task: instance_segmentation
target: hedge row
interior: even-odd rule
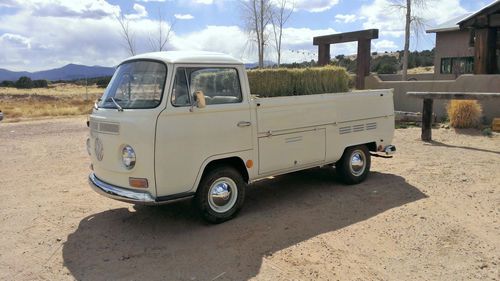
[[[250,86],[251,94],[263,97],[292,96],[293,95],[309,95],[327,93],[347,92],[349,89],[349,82],[350,78],[347,72],[344,68],[332,66],[301,69],[267,69],[251,70],[247,72]]]

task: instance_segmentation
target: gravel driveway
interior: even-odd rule
[[[87,130],[84,117],[17,123],[0,123],[0,280],[313,280],[499,280],[500,256],[500,137],[486,138],[472,131],[458,135],[452,130],[439,129],[433,132],[434,142],[428,145],[420,142],[420,129],[397,130],[395,140],[398,151],[394,159],[373,159],[372,168],[373,172],[365,183],[353,187],[341,185],[332,168],[313,169],[258,182],[249,187],[246,205],[236,219],[220,225],[208,225],[197,216],[189,201],[158,207],[137,207],[105,198],[93,192],[86,182],[89,163],[85,149]]]

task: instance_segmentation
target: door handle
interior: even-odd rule
[[[238,122],[237,126],[240,127],[246,127],[251,126],[251,122],[243,121],[239,121],[241,122]]]

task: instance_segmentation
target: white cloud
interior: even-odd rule
[[[121,8],[117,5],[112,5],[105,1],[82,0],[78,1],[62,0],[28,0],[24,1],[18,0],[9,0],[10,4],[15,3],[15,7],[25,10],[30,10],[32,16],[47,17],[73,17],[97,19],[118,14]]]
[[[115,17],[122,12],[118,5],[112,5],[105,1],[82,0],[77,2],[66,0],[0,0],[2,4],[12,4],[15,12],[0,16],[0,64],[2,68],[33,71],[58,67],[71,63],[111,66],[115,65],[128,56],[120,34],[120,27]],[[189,33],[180,33],[173,31],[166,49],[216,51],[230,54],[247,62],[257,62],[257,49],[253,41],[249,40],[247,32],[235,25],[233,26],[207,26],[197,31]],[[282,62],[289,62],[316,59],[317,48],[311,44],[313,36],[337,33],[332,29],[284,28]],[[132,14],[127,15],[131,22],[132,33],[136,35],[137,51],[141,53],[151,51],[149,36],[154,38],[158,31],[158,21],[148,18],[146,7],[135,2]],[[332,45],[332,52],[336,54],[356,52],[356,44]],[[276,55],[271,40],[266,50],[266,60],[276,61]],[[325,5],[338,1],[311,1],[317,4],[321,2]],[[190,14],[178,14],[177,18],[191,18]],[[320,6],[308,5],[311,10]],[[222,0],[214,0],[214,4],[218,5]],[[169,24],[165,23],[165,31]]]
[[[190,14],[175,14],[174,17],[179,20],[188,20],[195,19],[193,18],[195,17]]]
[[[227,53],[239,58],[243,59],[247,42],[247,38],[246,33],[237,26],[208,26],[201,30],[182,35],[175,34],[173,35],[170,43],[172,47],[178,50],[189,50],[210,51]]]
[[[31,40],[28,38],[21,35],[8,33],[7,33],[0,35],[0,46],[7,47],[2,45],[9,45],[21,48],[30,49],[31,49]]]
[[[166,2],[166,0],[137,0],[135,1],[147,3],[150,2]]]
[[[133,9],[136,12],[133,14],[129,14],[125,16],[128,19],[137,19],[146,18],[148,15],[148,13],[145,7],[139,4],[135,3],[134,2]]]
[[[405,11],[401,10],[394,6],[392,2],[388,0],[373,0],[371,4],[363,5],[360,10],[360,15],[366,19],[362,27],[366,29],[376,28],[380,29],[381,36],[400,37],[404,35]],[[439,1],[435,0],[427,1],[427,6],[423,8],[414,8],[414,15],[423,19],[426,25],[434,25],[444,22],[467,12],[460,4],[460,0],[445,0]]]
[[[377,51],[396,50],[398,49],[398,47],[395,43],[394,41],[388,40],[378,40],[373,43],[374,49]]]
[[[15,0],[1,0],[0,3],[0,7],[5,7],[9,8],[11,7],[15,7],[17,3],[16,2]]]
[[[294,3],[294,7],[299,10],[305,10],[312,13],[323,12],[328,10],[339,3],[339,0],[296,0]]]
[[[357,16],[354,14],[338,14],[335,16],[336,22],[349,23],[355,22],[357,20]]]
[[[214,0],[193,0],[191,1],[195,4],[199,4],[210,5],[214,3],[216,1]]]

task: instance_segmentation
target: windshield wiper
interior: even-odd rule
[[[123,109],[117,102],[113,97],[110,97],[110,98],[113,102],[117,108],[118,111],[123,111]]]
[[[114,103],[115,106],[118,111],[123,111],[122,105],[121,107],[117,102],[117,100],[116,100],[112,97],[105,99],[104,102],[110,102],[110,101]],[[120,101],[119,99],[118,101]]]

